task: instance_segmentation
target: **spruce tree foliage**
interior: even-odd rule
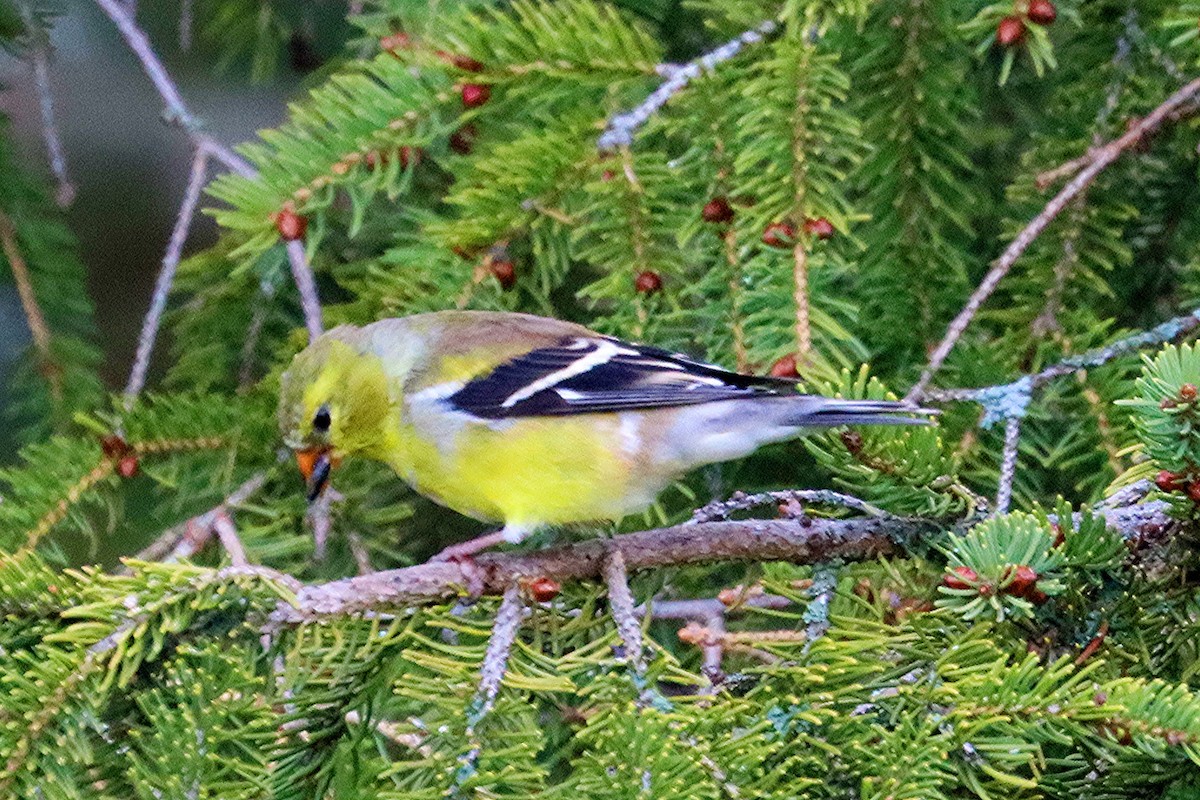
[[[689,477],[621,530],[685,521],[693,508],[737,490],[816,488],[848,493],[870,505],[806,505],[810,516],[896,515],[927,520],[930,534],[863,563],[691,565],[633,575],[633,596],[646,604],[644,669],[621,638],[604,585],[568,581],[553,593],[522,587],[520,625],[495,697],[482,680],[499,603],[490,597],[288,622],[278,616],[306,585],[415,563],[476,529],[415,496],[384,466],[350,460],[337,471],[329,537],[317,531],[274,425],[279,373],[306,341],[282,230],[300,220],[328,326],[453,307],[549,314],[756,373],[797,371],[808,390],[851,398],[894,398],[917,379],[930,351],[997,255],[1068,179],[1047,172],[1123,134],[1200,68],[1200,4],[1175,0],[1058,0],[1049,24],[1044,3],[934,0],[560,0],[366,0],[330,27],[296,15],[291,3],[205,0],[184,20],[215,65],[267,77],[290,54],[324,61],[279,127],[238,148],[254,170],[217,176],[207,191],[221,240],[181,263],[165,323],[172,341],[161,382],[131,402],[103,398],[80,257],[39,172],[0,128],[0,280],[29,296],[50,333],[48,348],[35,336],[4,388],[7,456],[0,460],[0,796],[60,798],[872,798],[1194,798],[1200,793],[1200,592],[1195,581],[1200,493],[1200,348],[1176,340],[1181,326],[1156,328],[1146,355],[1088,361],[1083,355],[1192,310],[1200,300],[1194,103],[1104,171],[1031,244],[951,352],[936,387],[997,387],[976,403],[948,403],[932,427],[833,430]],[[762,31],[733,57],[705,67],[640,127],[599,148],[600,134],[692,59],[749,30]],[[1109,527],[1097,502],[1150,478],[1141,508],[1167,506],[1177,522],[1166,537]],[[19,55],[61,9],[0,1],[0,41]],[[655,605],[719,594],[728,625],[685,632]],[[992,514],[1002,456],[1004,418],[1020,420],[1012,512]],[[216,507],[228,514],[250,565],[240,565],[211,535]],[[536,535],[524,548],[609,534],[587,528]],[[1066,360],[1081,367],[1034,388],[1021,379]]]

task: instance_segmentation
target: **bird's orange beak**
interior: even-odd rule
[[[340,457],[334,455],[328,445],[297,450],[295,454],[299,469],[306,482],[307,490],[306,494],[309,502],[315,501],[321,494],[328,483],[332,469],[341,461]]]

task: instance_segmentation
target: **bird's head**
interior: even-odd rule
[[[347,455],[377,456],[387,440],[392,406],[388,379],[381,359],[374,352],[356,347],[352,337],[341,338],[337,334],[346,330],[340,329],[318,339],[297,355],[281,379],[278,417],[284,441],[295,453],[300,470],[306,480],[309,501],[316,499],[327,485],[332,469]]]

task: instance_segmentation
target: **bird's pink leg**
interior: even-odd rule
[[[448,546],[430,559],[431,562],[443,562],[450,561],[459,562],[484,550],[489,549],[507,541],[504,531],[500,530],[459,543]]]

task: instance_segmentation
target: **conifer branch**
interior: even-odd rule
[[[908,544],[934,533],[958,528],[964,521],[888,516],[847,519],[816,518],[728,521],[685,524],[571,544],[529,553],[487,553],[477,556],[469,569],[453,562],[434,562],[307,586],[298,592],[296,604],[280,604],[272,615],[273,624],[291,625],[337,615],[358,614],[382,608],[445,602],[464,593],[471,573],[480,577],[484,594],[500,594],[521,578],[549,577],[559,582],[593,580],[602,577],[610,552],[619,549],[628,571],[698,564],[783,561],[800,564],[874,559],[881,556],[905,554]],[[1139,485],[1138,492],[1126,493],[1096,507],[1094,513],[1105,518],[1109,526],[1131,540],[1163,532],[1174,524],[1167,504],[1161,501],[1137,502],[1147,487]]]
[[[34,87],[38,98],[43,140],[46,146],[48,162],[57,185],[55,196],[56,203],[61,208],[69,207],[75,198],[76,190],[69,178],[65,153],[56,121],[49,69],[49,58],[50,44],[47,32],[36,20],[29,6],[23,4],[21,10],[22,19],[33,40],[29,53],[29,58]]]
[[[640,678],[645,673],[645,661],[643,655],[641,623],[635,609],[633,598],[629,588],[625,559],[620,549],[614,547],[604,560],[603,575],[608,592],[610,610],[625,650],[625,656],[635,675]]]
[[[189,178],[155,284],[149,308],[144,318],[134,360],[124,394],[124,407],[127,412],[131,410],[138,396],[144,387],[154,346],[173,282],[200,198],[206,176],[209,151],[207,146],[203,145],[197,148],[192,161]]]
[[[796,361],[797,368],[801,368],[807,364],[811,355],[812,339],[809,302],[808,255],[804,241],[801,239],[796,242],[793,249],[794,262],[793,266],[794,298],[795,307]]]
[[[299,293],[302,312],[310,340],[314,340],[323,333],[322,313],[313,273],[307,259],[303,242],[299,240],[291,240],[286,243],[286,251],[293,278]]]
[[[0,209],[0,246],[9,264],[31,336],[40,359],[43,373],[49,382],[52,395],[57,402],[61,401],[63,389],[61,382],[61,373],[54,362],[50,330],[33,288],[30,272],[21,250],[16,229],[10,217]]]
[[[634,134],[676,94],[686,88],[690,82],[713,70],[717,65],[734,57],[746,46],[760,42],[775,32],[779,26],[772,20],[767,20],[687,64],[672,68],[669,77],[641,104],[632,110],[612,117],[598,141],[597,146],[602,151],[611,151],[632,145]]]
[[[228,515],[229,510],[242,505],[265,486],[268,476],[266,470],[254,474],[229,494],[221,504],[206,512],[165,530],[149,545],[138,553],[132,560],[147,562],[162,561],[168,563],[191,558],[201,551],[214,533],[213,522],[220,515]],[[127,566],[123,571],[129,571]]]
[[[1016,471],[1018,451],[1020,440],[1021,418],[1015,415],[1007,418],[1005,422],[1005,431],[1001,462],[996,505],[996,513],[1001,514],[1007,513],[1011,502],[1013,486]]]
[[[917,402],[923,397],[931,381],[980,308],[1024,252],[1072,200],[1087,189],[1099,174],[1128,150],[1194,100],[1200,89],[1200,78],[1196,78],[1177,91],[1150,113],[1128,129],[1126,133],[1085,155],[1086,162],[1071,181],[1059,191],[1013,240],[997,260],[959,313],[950,324],[943,339],[934,350],[922,375],[906,396],[906,400]]]

